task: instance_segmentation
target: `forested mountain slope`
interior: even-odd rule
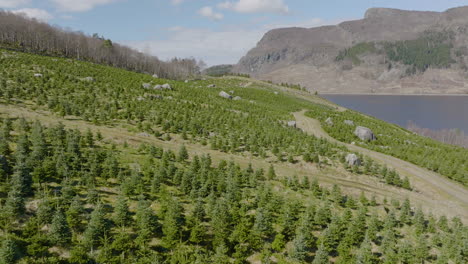
[[[349,166],[344,157],[352,152],[344,146],[308,134],[286,124],[294,119],[292,113],[303,111],[333,113],[334,105],[301,91],[283,88],[243,78],[209,78],[183,82],[166,80],[110,67],[62,58],[45,57],[3,50],[0,57],[0,111],[2,115],[0,141],[1,178],[1,263],[304,263],[398,263],[428,263],[466,262],[467,228],[462,222],[467,220],[461,205],[454,204],[449,194],[428,193],[418,183],[413,186],[412,175],[401,175],[383,163],[357,153],[362,162],[362,166]],[[465,154],[458,149],[430,141],[434,148],[439,148],[454,156]],[[410,140],[423,144],[426,139],[413,135]],[[460,159],[447,157],[446,162],[455,163]],[[222,90],[229,96],[219,96]]]

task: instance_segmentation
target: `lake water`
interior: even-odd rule
[[[421,96],[417,95],[413,96],[383,95],[320,95],[324,98],[337,104],[386,121],[394,123],[403,127],[407,127],[408,122],[412,121],[418,126],[435,130],[456,128],[461,130],[468,134],[468,96]]]

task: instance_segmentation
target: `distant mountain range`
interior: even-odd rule
[[[265,34],[256,47],[249,51],[234,67],[233,71],[261,79],[284,83],[300,84],[310,90],[325,93],[351,93],[430,94],[468,94],[468,6],[450,9],[444,12],[405,11],[396,9],[376,8],[369,9],[366,13],[364,19],[344,22],[337,25],[312,28],[284,28],[271,30]]]

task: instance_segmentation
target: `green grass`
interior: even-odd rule
[[[342,112],[336,111],[332,108],[319,107],[305,114],[321,121],[322,125],[328,134],[337,140],[348,143],[355,142],[359,146],[387,154],[410,162],[441,174],[464,185],[468,185],[468,150],[460,147],[444,144],[428,138],[420,136],[405,129],[368,116],[365,116],[357,112],[349,110]],[[364,142],[359,140],[354,134],[355,126],[345,125],[344,120],[352,120],[356,126],[362,126],[370,128],[376,136],[377,140],[370,142]],[[334,125],[330,126],[325,123],[325,120],[330,117],[333,121]]]

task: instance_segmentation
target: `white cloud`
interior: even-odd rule
[[[186,28],[178,26],[172,27],[166,29],[169,34],[168,39],[158,39],[143,41],[136,41],[124,43],[141,51],[150,53],[162,59],[166,60],[175,57],[195,57],[198,59],[203,59],[208,65],[227,64],[234,64],[251,49],[252,49],[267,31],[275,28],[296,26],[301,27],[312,27],[325,25],[336,24],[343,20],[327,21],[317,18],[308,20],[288,23],[267,24],[263,25],[231,28],[217,31],[206,29]]]
[[[244,55],[250,48],[254,47],[256,43],[262,36],[264,32],[240,29],[236,29],[221,31],[215,31],[204,29],[179,28],[176,30],[170,31],[170,35],[168,39],[142,41],[138,42],[127,42],[126,44],[131,46],[143,52],[148,51],[152,54],[157,56],[162,59],[166,60],[175,57],[195,57],[203,60],[210,65],[229,63],[237,63],[240,57]]]
[[[13,10],[12,13],[19,14],[23,15],[30,18],[34,18],[40,21],[45,22],[46,22],[54,17],[51,14],[45,10],[33,8],[22,8],[24,9]]]
[[[0,0],[0,8],[13,8],[25,5],[30,3],[30,0]]]
[[[99,5],[103,5],[111,3],[116,1],[118,0],[48,0],[51,1],[57,5],[58,9],[63,10],[61,11],[76,12],[81,12],[88,11]]]
[[[220,20],[224,18],[223,14],[215,12],[212,7],[208,6],[206,6],[202,8],[198,11],[199,16],[200,15],[206,17],[213,20]]]
[[[218,7],[220,8],[232,10],[241,13],[272,13],[285,14],[289,13],[289,9],[287,5],[281,0],[237,0],[236,2],[228,1],[219,4]]]

